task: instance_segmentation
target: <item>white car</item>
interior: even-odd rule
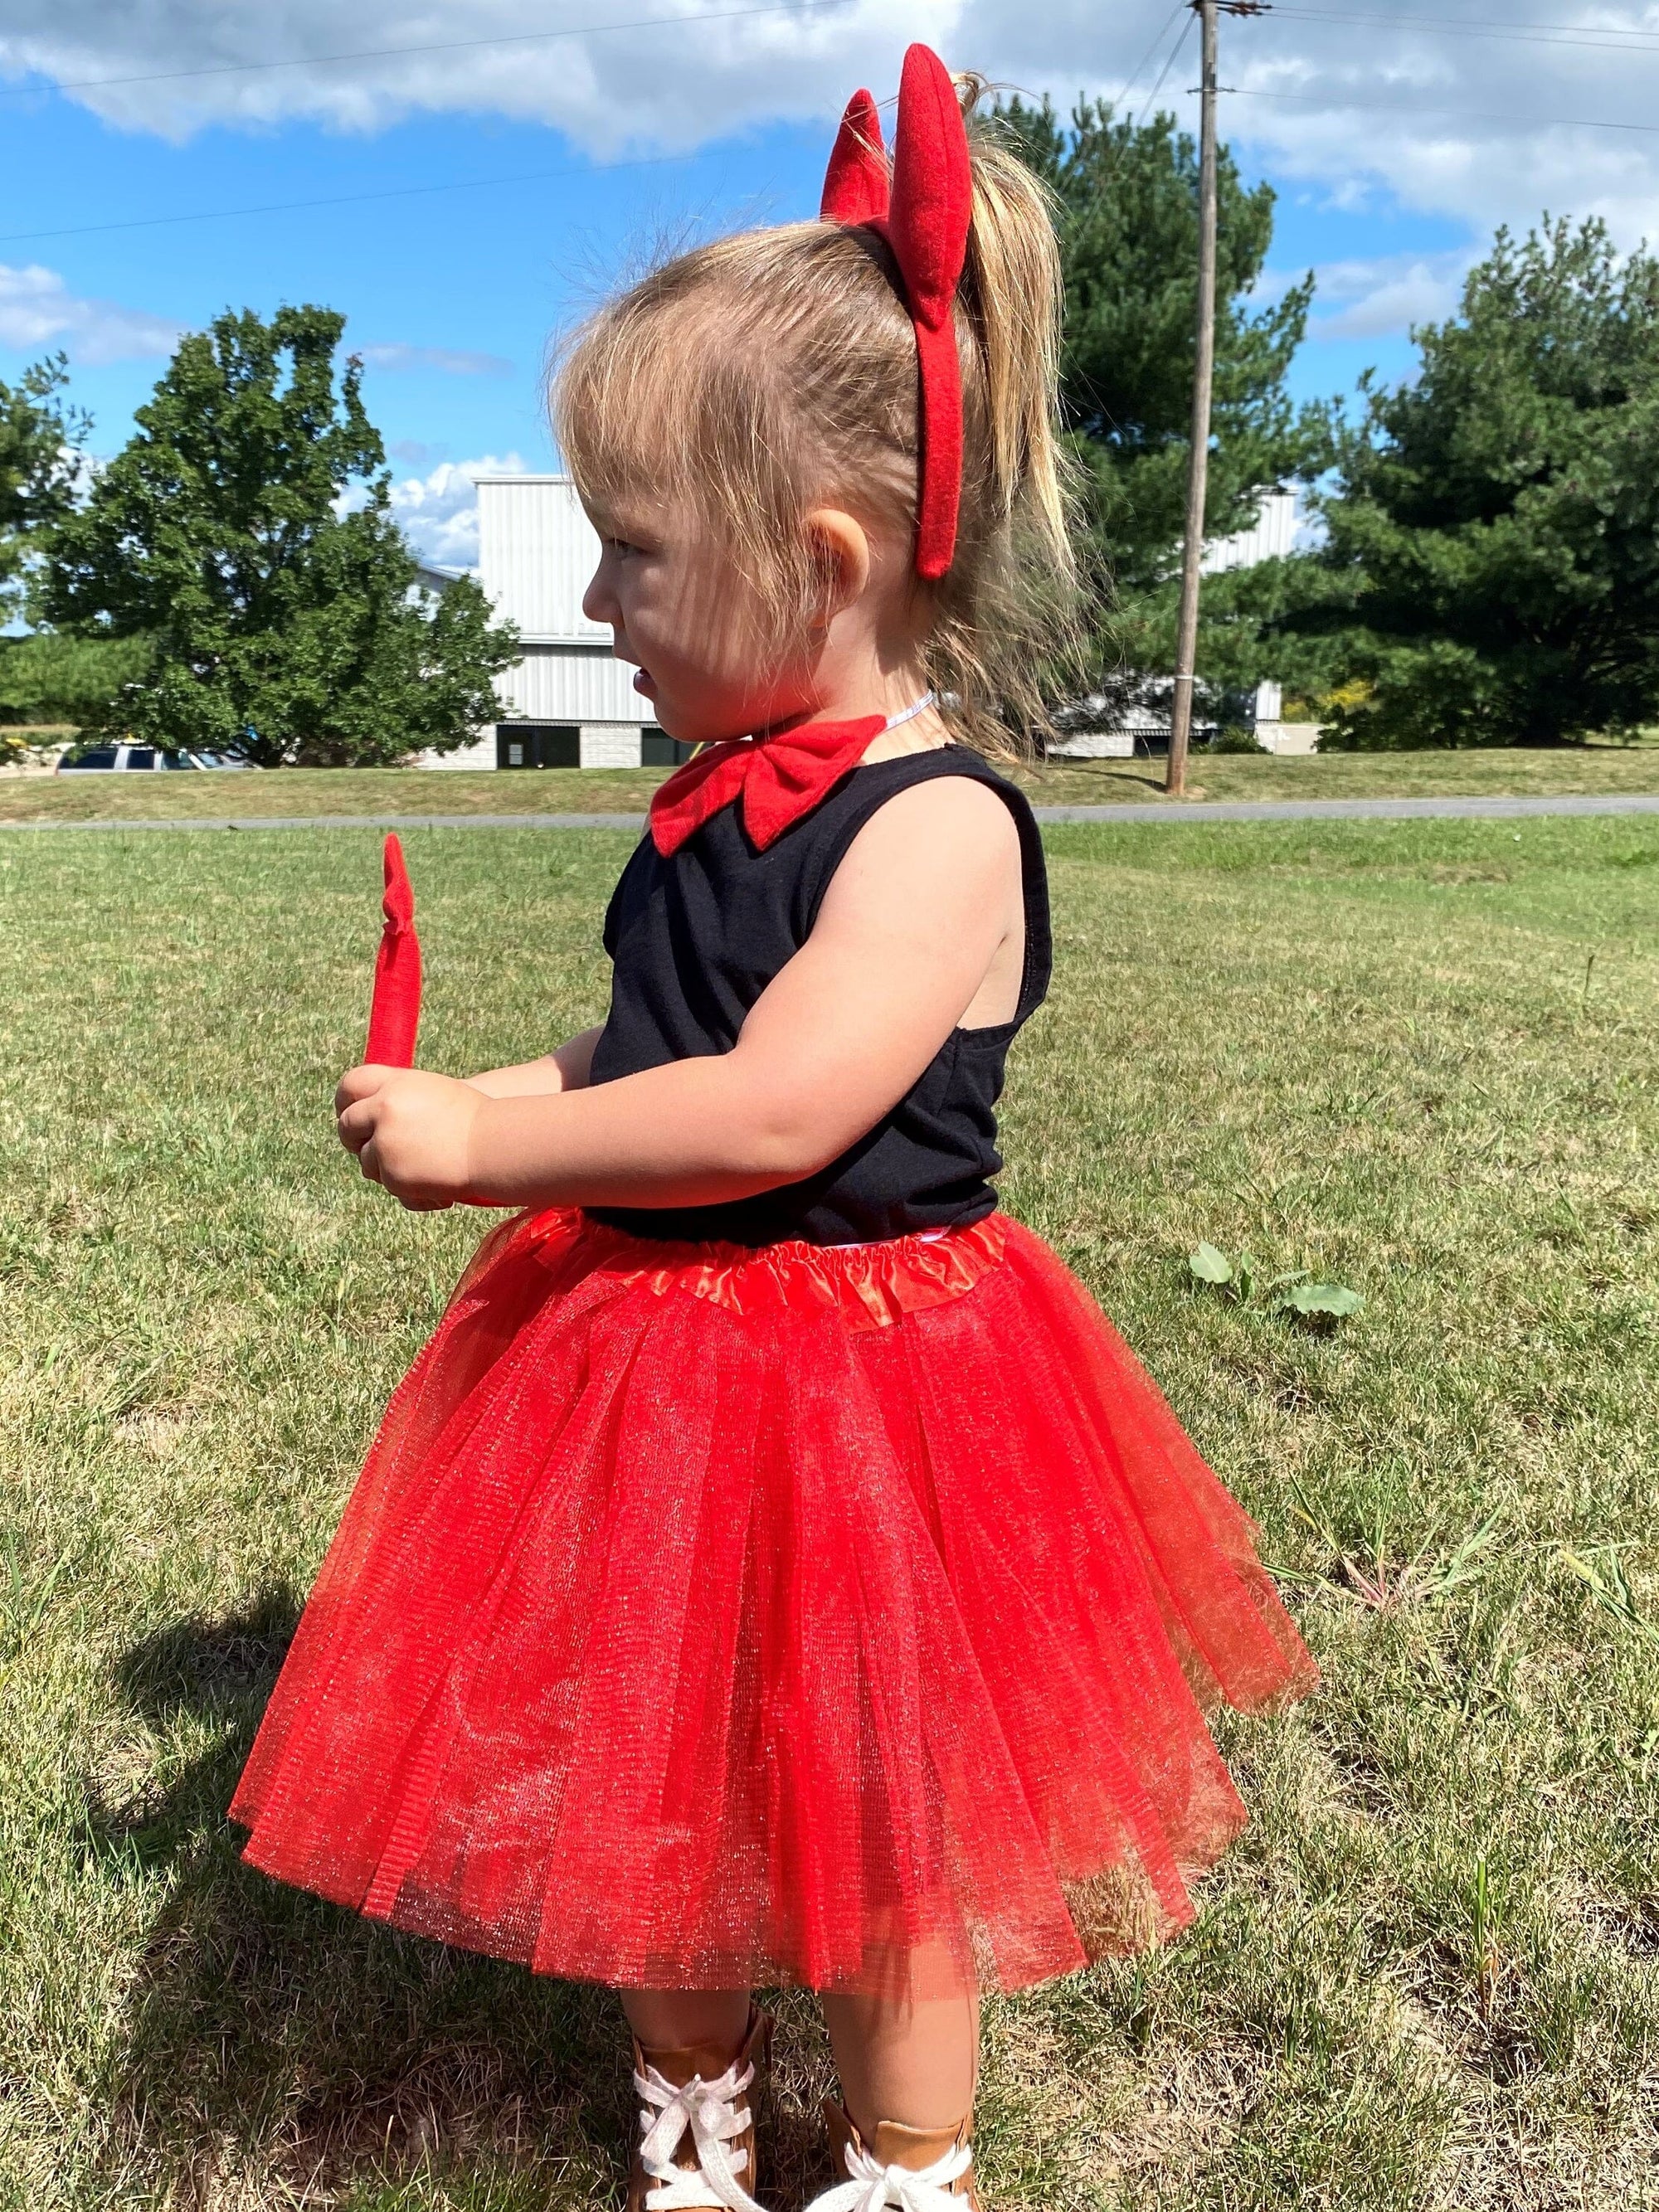
[[[210,751],[184,750],[123,742],[71,749],[58,761],[56,772],[60,775],[99,772],[210,769],[240,770],[252,765],[244,760]]]

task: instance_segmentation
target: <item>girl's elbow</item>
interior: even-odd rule
[[[750,1164],[781,1184],[802,1180],[827,1166],[841,1154],[853,1139],[811,1102],[781,1097],[765,1102],[747,1133]]]

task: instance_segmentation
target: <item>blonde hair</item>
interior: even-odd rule
[[[569,340],[556,370],[552,408],[558,441],[581,496],[592,505],[641,495],[690,507],[710,529],[759,608],[758,650],[774,653],[799,641],[823,585],[801,519],[812,505],[830,499],[876,526],[914,537],[918,482],[918,379],[915,339],[891,252],[872,231],[811,222],[736,234],[670,260],[600,310]],[[964,458],[956,558],[941,582],[913,584],[928,600],[928,676],[961,734],[989,752],[1008,754],[1047,725],[1039,673],[1070,641],[1075,584],[1066,471],[1057,434],[1056,386],[1061,293],[1059,253],[1046,189],[975,110],[984,86],[961,81],[972,161],[972,227],[954,314],[963,394]]]

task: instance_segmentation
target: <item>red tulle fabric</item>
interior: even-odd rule
[[[641,1986],[1016,1987],[1149,1942],[1191,1917],[1184,1875],[1214,1860],[1245,1817],[1202,1717],[1218,1702],[1259,1708],[1308,1688],[1313,1668],[1255,1553],[1252,1530],[1115,1332],[1053,1253],[1004,1215],[957,1232],[847,1249],[671,1246],[558,1212],[518,1217],[492,1231],[390,1408],[307,1607],[233,1804],[253,1865],[396,1925],[563,1974]]]

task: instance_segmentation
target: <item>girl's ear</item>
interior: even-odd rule
[[[813,629],[825,629],[836,616],[857,601],[868,587],[872,567],[871,546],[864,527],[854,516],[838,508],[824,507],[809,510],[803,520],[818,583],[811,623]]]

